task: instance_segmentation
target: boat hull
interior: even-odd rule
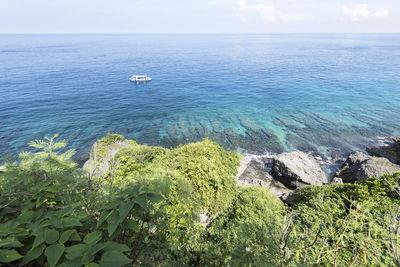
[[[130,78],[129,80],[133,82],[147,82],[153,80],[151,78],[147,77],[146,79],[142,79]]]

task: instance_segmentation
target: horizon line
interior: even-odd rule
[[[211,35],[263,35],[263,34],[267,35],[272,34],[270,35],[277,34],[400,34],[400,30],[399,32],[267,32],[251,33],[247,32],[237,33],[222,32],[218,33],[210,33],[206,32],[192,33],[188,32],[178,33],[170,32],[172,33],[156,33],[158,32],[150,33],[152,32],[146,33],[128,32],[124,33],[102,32],[58,32],[60,33],[54,32],[25,32],[27,33],[21,32],[22,33],[16,32],[14,33],[0,32],[0,35],[206,35],[204,34]]]

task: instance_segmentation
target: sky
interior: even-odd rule
[[[354,32],[358,33],[371,32],[375,33],[384,32],[400,32],[400,0],[252,0],[0,0],[0,33],[309,33]]]

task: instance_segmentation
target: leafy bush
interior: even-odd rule
[[[386,200],[395,201],[400,199],[400,192],[399,188],[400,180],[400,174],[397,173],[392,175],[385,175],[379,179],[371,178],[364,182],[362,181],[354,183],[355,184],[349,183],[338,185],[332,185],[320,187],[318,186],[308,186],[303,188],[299,192],[295,194],[293,202],[297,205],[306,204],[310,199],[319,198],[337,200],[343,200],[349,205],[352,201],[362,202],[374,198],[383,200],[382,197],[386,198]],[[381,207],[385,209],[385,206]]]
[[[180,146],[169,153],[162,159],[164,164],[170,169],[176,170],[190,181],[194,188],[195,198],[202,203],[205,211],[211,214],[216,214],[227,208],[231,204],[237,193],[236,182],[234,177],[237,173],[237,168],[239,165],[239,155],[234,152],[230,152],[226,151],[217,144],[205,138],[202,142],[192,143]]]
[[[109,133],[104,137],[100,139],[96,142],[97,146],[97,150],[96,155],[99,159],[105,158],[107,152],[106,147],[117,142],[121,142],[125,141],[125,137],[121,135],[114,133],[113,134]],[[91,157],[94,158],[94,151],[93,147],[90,153],[91,153]]]
[[[88,188],[84,186],[84,178],[71,159],[73,152],[69,151],[63,154],[57,154],[54,150],[65,146],[64,142],[54,143],[55,136],[44,141],[34,141],[31,146],[43,149],[43,152],[33,153],[20,153],[20,163],[14,162],[6,164],[6,170],[1,174],[0,245],[0,262],[4,263],[21,265],[76,266],[84,265],[93,266],[122,266],[132,261],[132,248],[125,245],[134,241],[139,231],[138,226],[148,210],[149,203],[159,201],[162,197],[148,190],[142,186],[131,187],[124,190],[115,190],[114,194],[108,197],[107,205],[101,205],[95,210],[85,204],[90,193]]]
[[[108,145],[118,141],[124,141],[125,139],[125,137],[119,134],[113,133],[108,133],[107,136],[104,137],[98,140],[97,143],[101,143],[105,145]]]
[[[292,237],[292,246],[288,254],[293,257],[295,263],[324,264],[333,263],[340,266],[350,264],[354,266],[377,265],[393,266],[396,259],[392,241],[397,243],[400,237],[398,230],[394,230],[393,225],[398,225],[400,197],[394,191],[398,183],[398,174],[391,176],[386,176],[382,179],[369,179],[365,182],[361,182],[353,184],[335,185],[329,185],[320,187],[314,186],[305,187],[297,193],[294,199],[295,203],[293,209],[296,215],[295,226],[295,233]],[[393,219],[397,220],[397,224],[393,224]]]
[[[31,195],[39,190],[38,186],[42,185],[54,187],[53,191],[59,190],[64,192],[64,200],[73,193],[79,191],[78,187],[83,187],[84,179],[81,179],[81,171],[77,169],[76,164],[71,158],[76,151],[69,150],[61,154],[56,154],[53,150],[62,148],[67,145],[64,141],[55,143],[54,140],[58,136],[56,135],[50,138],[46,138],[47,141],[37,140],[30,143],[31,147],[39,148],[44,151],[36,153],[26,152],[19,153],[19,161],[10,162],[6,162],[5,166],[5,170],[0,176],[0,188],[3,200],[13,203],[32,198]]]
[[[279,261],[279,256],[278,249],[271,235],[271,231],[276,228],[281,219],[281,216],[284,211],[283,205],[268,189],[260,187],[249,187],[245,188],[240,188],[238,196],[226,212],[217,217],[211,224],[207,230],[206,244],[201,256],[201,265],[226,266],[275,266]]]
[[[113,162],[112,170],[112,174],[109,173],[109,177],[112,177],[114,182],[124,181],[127,177],[131,176],[146,175],[146,172],[150,172],[154,169],[156,164],[152,164],[155,160],[161,156],[166,154],[167,150],[163,148],[159,147],[153,147],[145,145],[131,144],[131,146],[124,148],[115,155]]]
[[[201,142],[192,143],[170,150],[159,147],[153,147],[135,144],[121,150],[115,155],[112,170],[107,175],[107,180],[118,181],[123,181],[130,176],[151,176],[152,171],[156,169],[160,169],[167,173],[170,172],[176,172],[189,181],[193,187],[194,202],[205,211],[211,214],[216,214],[229,206],[234,198],[237,191],[234,177],[237,172],[237,168],[239,164],[239,155],[234,152],[229,152],[225,150],[217,144],[206,139]]]

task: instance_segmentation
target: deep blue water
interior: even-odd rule
[[[208,137],[231,150],[255,152],[277,152],[298,149],[309,151],[317,151],[326,156],[353,150],[361,150],[378,136],[400,135],[400,34],[359,35],[343,34],[304,34],[300,35],[0,35],[0,154],[16,153],[25,148],[30,140],[58,133],[78,150],[78,158],[87,158],[92,142],[110,132],[118,132],[141,143],[170,147]],[[133,74],[146,74],[154,79],[145,84],[130,83],[128,79]]]

